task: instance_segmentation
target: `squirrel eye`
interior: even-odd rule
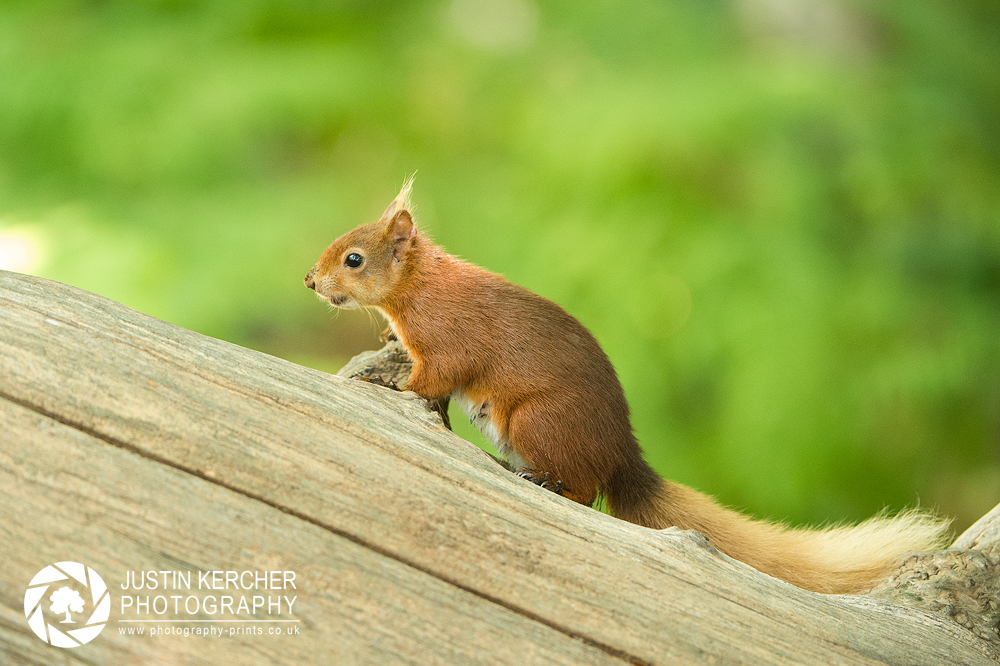
[[[357,268],[361,266],[364,261],[364,259],[360,254],[356,253],[351,253],[347,255],[344,261],[345,266],[352,268]]]

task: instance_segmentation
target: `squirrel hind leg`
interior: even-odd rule
[[[545,432],[526,424],[532,413],[524,403],[513,410],[485,395],[470,395],[467,391],[457,390],[450,395],[487,439],[493,443],[498,453],[507,463],[506,467],[519,476],[555,493],[582,504],[592,506],[596,498],[596,482],[581,483],[574,477],[561,476],[561,468],[544,463],[553,461],[552,451],[562,447],[546,446]],[[539,450],[548,450],[547,454],[537,455]]]
[[[528,400],[517,405],[508,415],[507,440],[512,451],[525,461],[525,470],[517,470],[533,473],[525,477],[544,487],[534,476],[543,475],[548,482],[561,484],[561,494],[579,503],[592,506],[597,497],[599,481],[597,472],[580,452],[581,447],[577,433],[566,430],[566,425],[575,423],[571,409],[564,415],[557,413],[559,408],[550,401],[543,402]]]

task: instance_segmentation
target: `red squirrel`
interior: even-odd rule
[[[413,359],[412,373],[405,387],[430,400],[451,396],[516,471],[540,484],[565,487],[573,499],[587,505],[603,495],[613,516],[654,530],[675,526],[704,533],[717,549],[761,571],[801,587],[823,593],[867,591],[887,575],[905,552],[939,546],[948,523],[914,510],[892,518],[875,517],[859,525],[800,530],[744,516],[687,487],[661,478],[645,461],[630,422],[629,406],[612,364],[590,332],[560,306],[496,275],[446,253],[416,228],[409,199],[412,177],[377,222],[360,226],[333,241],[304,279],[305,285],[337,308],[375,307],[387,318],[391,329]]]

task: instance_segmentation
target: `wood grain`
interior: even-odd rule
[[[72,663],[78,659],[93,663],[159,663],[167,655],[178,663],[474,663],[485,653],[511,664],[530,654],[534,663],[593,664],[623,663],[597,649],[390,558],[377,555],[351,541],[265,504],[90,436],[10,402],[0,400],[0,431],[26,446],[18,452],[0,452],[0,493],[13,500],[18,520],[3,523],[5,544],[32,544],[4,554],[0,651],[8,654],[3,663]],[[27,628],[18,598],[33,575],[46,563],[79,559],[100,572],[182,570],[295,571],[298,584],[295,616],[302,624],[300,636],[197,638],[123,636],[115,620],[92,643],[69,651],[43,645]],[[112,589],[122,576],[107,576]],[[213,617],[203,613],[193,617],[204,621]]]
[[[0,473],[7,514],[1,523],[8,551],[0,567],[0,653],[8,663],[196,663],[224,660],[228,663],[560,663],[904,664],[993,663],[971,633],[937,615],[880,601],[859,604],[843,598],[812,594],[765,576],[714,551],[699,534],[642,529],[574,504],[507,473],[484,453],[444,429],[420,398],[310,370],[164,323],[92,294],[40,279],[0,272],[0,411],[4,425]],[[231,641],[225,648],[179,641],[142,642],[106,632],[84,647],[60,652],[41,643],[26,627],[22,605],[24,586],[41,566],[70,556],[110,570],[277,568],[301,571],[305,640],[294,645]]]

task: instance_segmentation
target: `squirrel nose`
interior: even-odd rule
[[[304,279],[304,283],[307,288],[315,290],[316,286],[315,279],[314,281],[315,268],[311,269]]]

